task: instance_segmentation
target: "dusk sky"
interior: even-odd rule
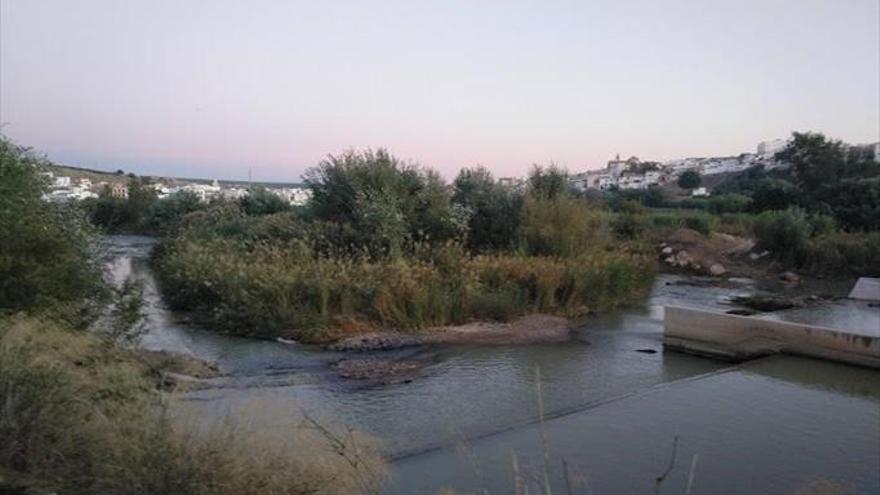
[[[556,162],[574,171],[600,167],[617,153],[655,160],[752,152],[759,141],[788,136],[792,130],[815,130],[855,144],[880,140],[880,4],[879,0],[595,1],[244,1],[0,0],[0,117],[4,134],[65,164],[146,174],[243,179],[251,167],[258,180],[293,180],[328,154],[351,148],[387,147],[396,155],[437,169],[450,179],[462,166],[485,165],[499,176],[524,174],[532,163]]]

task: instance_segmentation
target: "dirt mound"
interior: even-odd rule
[[[670,267],[694,273],[716,276],[733,275],[752,276],[752,271],[743,257],[754,248],[755,242],[751,239],[720,233],[715,233],[707,237],[696,231],[691,229],[682,228],[669,232],[657,247],[661,262]]]

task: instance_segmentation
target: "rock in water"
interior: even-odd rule
[[[719,263],[714,263],[716,264],[712,264],[709,268],[709,273],[714,276],[719,276],[724,275],[727,271],[724,266]]]

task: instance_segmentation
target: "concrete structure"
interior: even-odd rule
[[[735,361],[741,361],[772,354],[784,353],[824,359],[874,368],[880,368],[880,333],[869,335],[802,324],[777,321],[678,307],[665,307],[664,348]]]
[[[880,301],[880,278],[860,277],[853,288],[849,295],[849,298],[853,299],[873,301]]]

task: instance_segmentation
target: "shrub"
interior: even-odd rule
[[[453,202],[469,212],[468,232],[466,242],[469,248],[478,251],[488,251],[513,248],[515,244],[522,215],[523,196],[511,188],[498,183],[487,169],[480,167],[472,169],[462,169],[454,181]]]
[[[464,210],[453,208],[446,186],[437,173],[402,162],[384,150],[360,152],[350,151],[338,156],[332,156],[307,172],[306,183],[313,193],[310,205],[312,215],[318,220],[351,225],[359,236],[359,243],[374,256],[399,257],[412,242],[426,240],[441,242],[462,237],[466,232],[468,220]]]
[[[752,201],[748,196],[737,194],[727,194],[710,197],[708,201],[708,210],[715,214],[732,213],[739,213],[749,211]]]
[[[821,235],[810,242],[806,250],[802,266],[812,271],[820,273],[850,273],[863,276],[880,276],[880,231],[866,234],[855,233],[832,232]]]
[[[288,203],[277,195],[270,192],[263,188],[257,188],[252,190],[244,197],[238,200],[239,205],[245,214],[254,216],[267,215],[290,211],[291,207]]]
[[[670,210],[654,212],[646,216],[645,223],[645,228],[661,229],[676,228],[688,228],[697,231],[708,237],[715,229],[718,222],[717,218],[707,213],[696,211]]]
[[[685,189],[694,189],[700,186],[702,179],[699,173],[695,171],[691,170],[687,170],[680,175],[677,181],[678,186]]]
[[[102,294],[102,283],[93,244],[94,234],[81,210],[47,202],[41,199],[45,185],[38,173],[42,168],[42,161],[6,140],[0,138],[0,230],[2,237],[0,244],[0,312],[43,311],[63,305],[68,319],[73,324],[82,325],[89,319],[94,301],[84,301],[83,294],[99,298]]]
[[[757,217],[754,228],[758,248],[770,251],[776,259],[789,264],[798,265],[804,261],[812,229],[807,216],[802,210],[795,208],[781,211],[770,211],[762,213]]]
[[[551,199],[545,199],[528,195],[525,200],[523,211],[522,232],[523,246],[526,252],[537,255],[572,256],[587,249],[604,247],[608,241],[608,228],[603,218],[584,201],[564,196]]]

